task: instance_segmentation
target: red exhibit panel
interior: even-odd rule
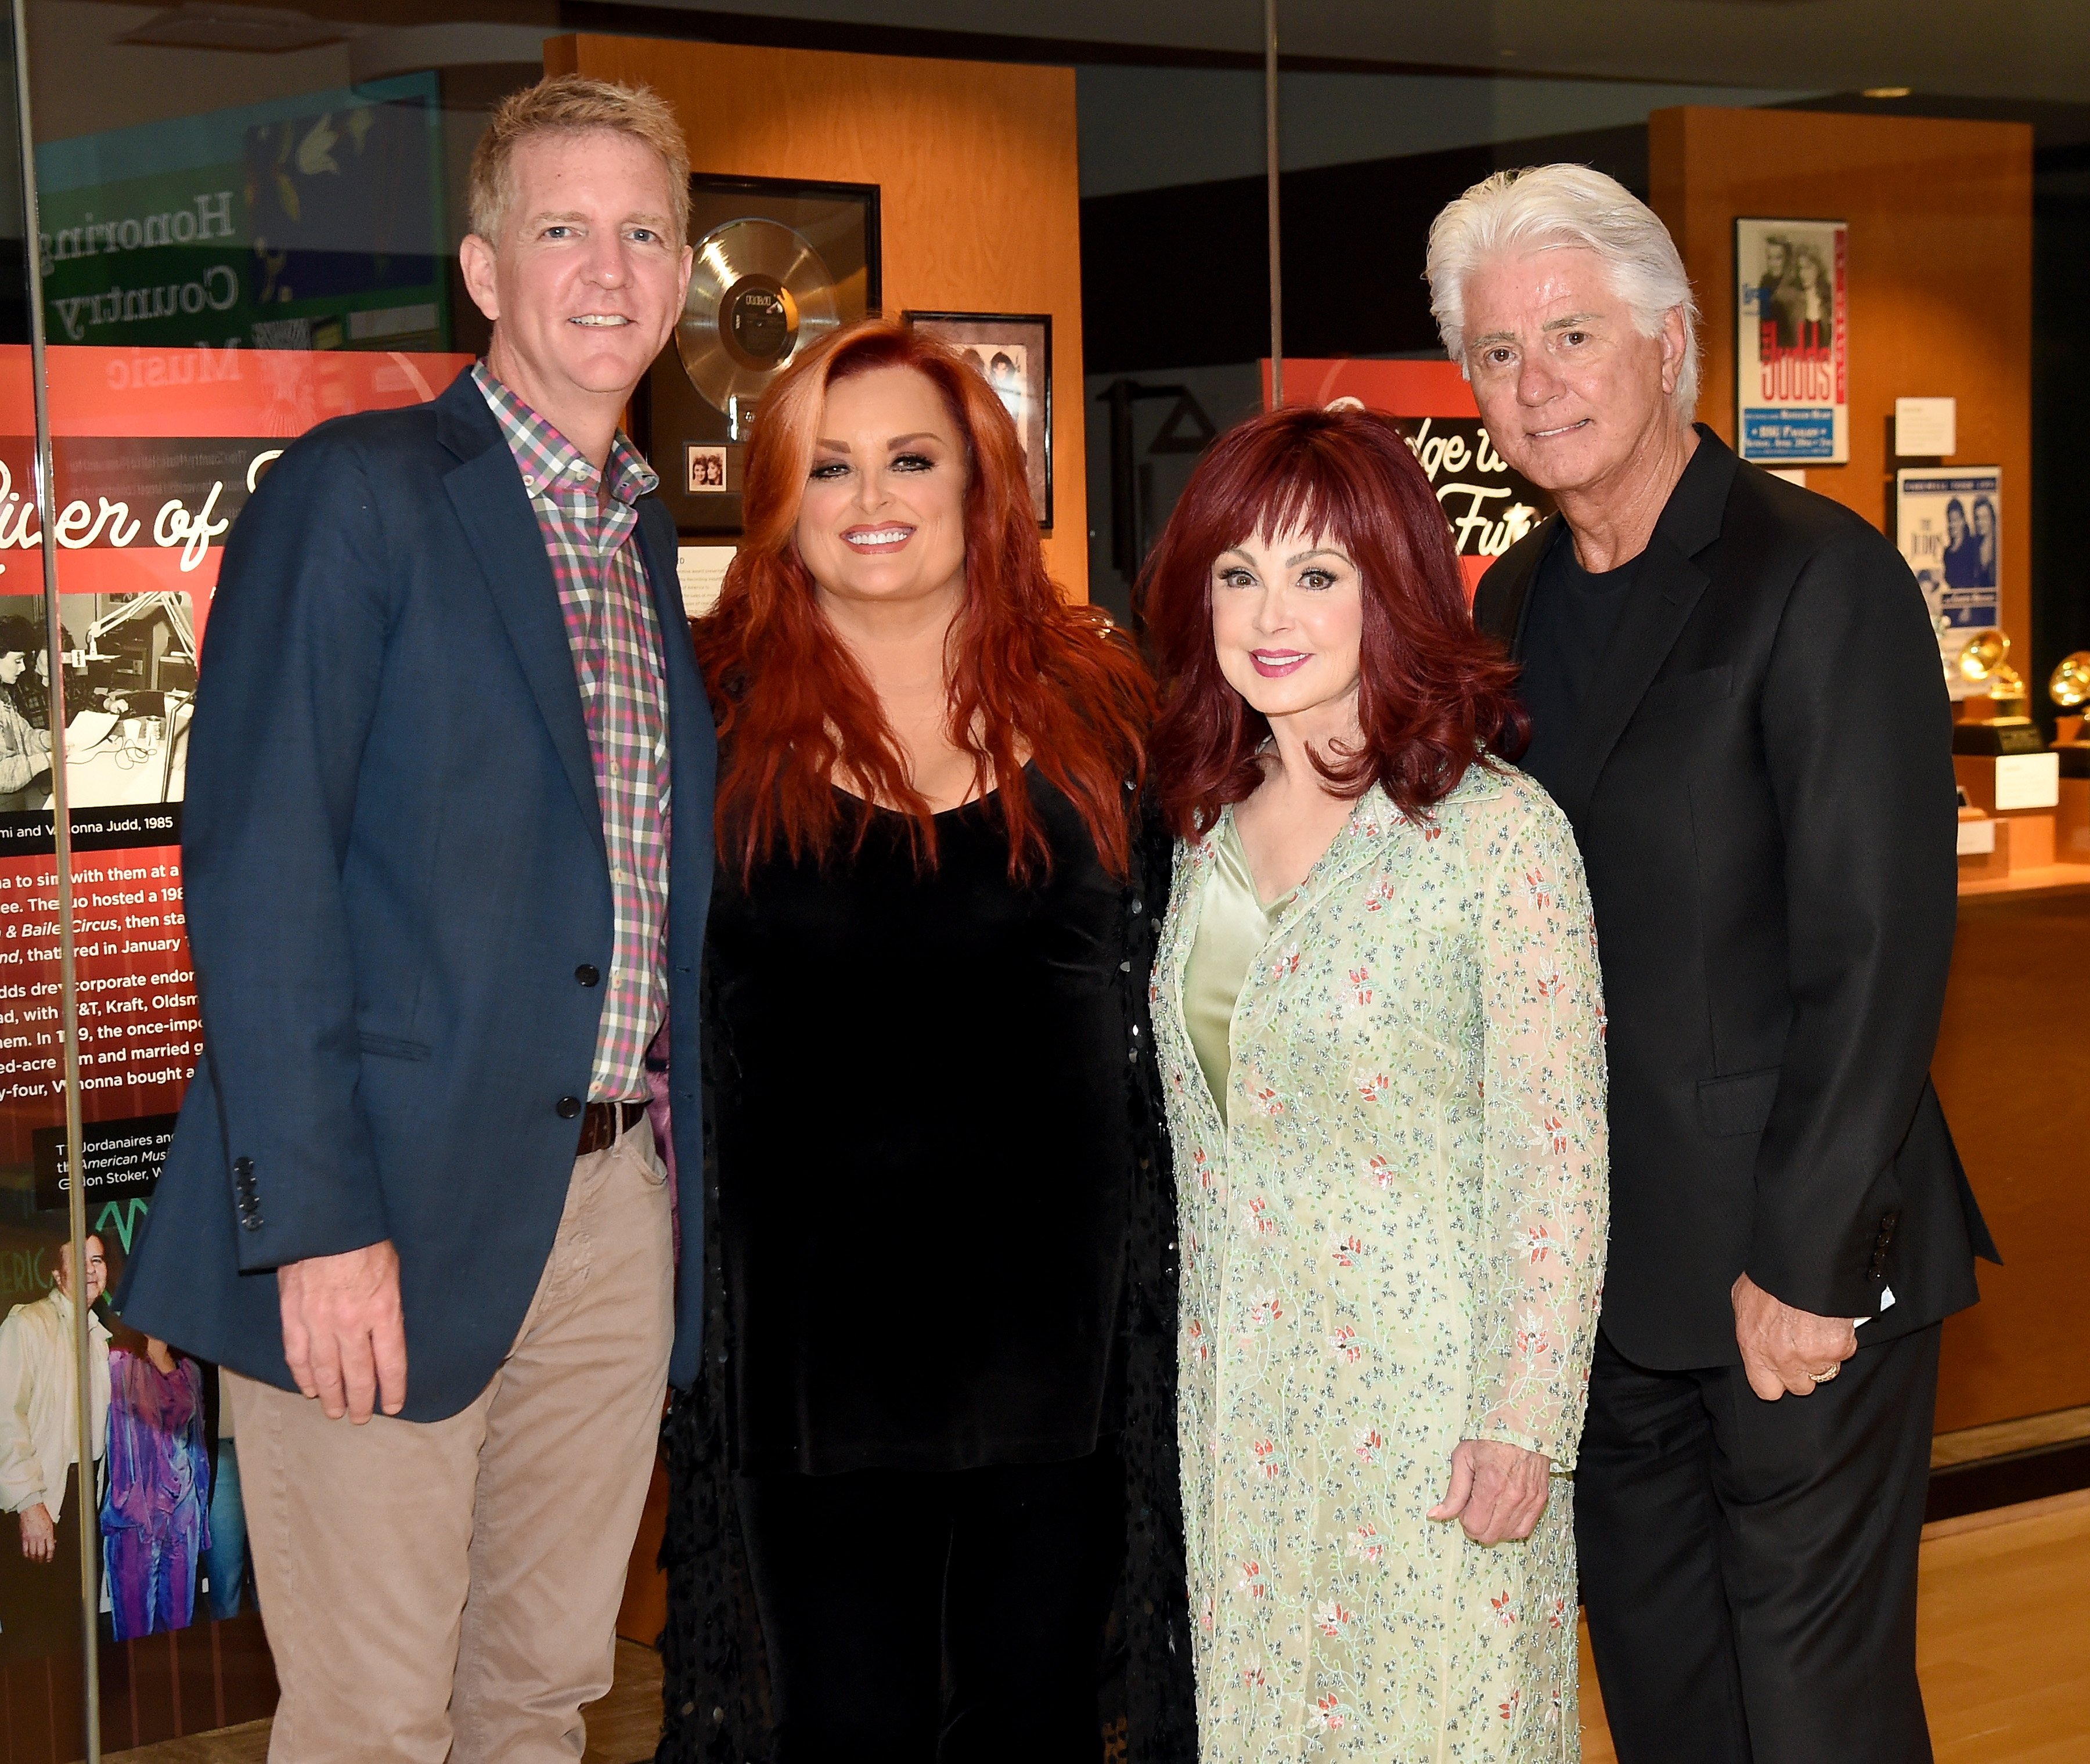
[[[334,415],[420,402],[441,393],[473,359],[460,354],[54,347],[49,352],[61,653],[37,659],[39,675],[62,674],[67,713],[62,759],[71,811],[80,1092],[90,1227],[119,1255],[133,1243],[202,1044],[200,1014],[187,942],[179,856],[180,823],[198,660],[226,533],[272,463],[299,433]],[[71,1179],[63,1144],[58,879],[47,772],[0,806],[0,1159],[33,1165],[38,1209],[62,1208]],[[0,630],[44,629],[41,530],[32,496],[33,442],[26,370],[10,376],[0,359]]]
[[[1512,470],[1494,449],[1482,425],[1472,391],[1458,365],[1449,361],[1285,358],[1285,403],[1323,406],[1347,400],[1391,420],[1415,453],[1438,496],[1451,528],[1469,596],[1490,565],[1554,509],[1551,497]],[[1271,407],[1271,363],[1262,363],[1264,408]]]

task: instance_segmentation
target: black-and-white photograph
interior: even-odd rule
[[[1051,317],[1047,315],[1000,315],[910,311],[902,314],[903,321],[953,347],[975,368],[992,388],[1013,419],[1024,451],[1033,501],[1041,527],[1052,526]]]
[[[49,651],[42,596],[0,596],[0,813],[42,811],[52,805],[54,755],[48,721],[53,668],[62,669],[67,723],[62,746],[69,806],[76,810],[182,800],[197,669],[192,602],[187,593],[153,592],[121,595],[62,594],[59,654]]]

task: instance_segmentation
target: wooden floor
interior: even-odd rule
[[[1941,1522],[1927,1528],[1921,1555],[1918,1664],[1938,1764],[2081,1764],[2090,1758],[2090,1489],[2045,1500]],[[1615,1764],[1584,1630],[1582,1680],[1585,1764]]]
[[[1922,1552],[1919,1659],[1938,1764],[2081,1764],[2090,1758],[2090,1489],[2047,1500],[1949,1521],[1927,1528]],[[620,1641],[616,1689],[590,1710],[587,1764],[636,1764],[652,1757],[658,1734],[660,1665],[651,1650]],[[268,1723],[108,1755],[110,1764],[265,1764]],[[1584,1637],[1584,1755],[1585,1764],[1616,1764]]]
[[[617,1644],[616,1683],[609,1695],[586,1710],[588,1742],[583,1764],[637,1764],[653,1759],[660,1730],[660,1662],[655,1650],[620,1639]],[[104,1755],[104,1764],[266,1764],[270,1723],[262,1720],[214,1732]]]

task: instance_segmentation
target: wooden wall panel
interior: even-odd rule
[[[1654,111],[1649,118],[1651,202],[1679,242],[1704,311],[1705,370],[1699,417],[1731,443],[1735,438],[1735,274],[1732,221],[1741,216],[1835,218],[1850,222],[1851,463],[1806,470],[1808,487],[1847,504],[1891,534],[1890,423],[1897,396],[1953,396],[1958,399],[1958,451],[1948,462],[1998,464],[2003,471],[2002,617],[2021,657],[2029,654],[2032,130],[2027,125],[1783,110],[1690,107]]]
[[[2072,1324],[2071,1303],[2083,1285],[2080,1247],[2090,1239],[2090,1187],[2082,1174],[2090,1138],[2090,1088],[2084,1084],[2082,998],[2071,982],[2090,968],[2090,885],[2068,892],[1962,899],[1955,959],[1933,1075],[1965,1165],[2005,1263],[1979,1266],[1982,1303],[1946,1324],[1937,1427],[1940,1432],[2090,1403],[2090,1337]]]
[[[1703,310],[1704,376],[1698,416],[1732,444],[1735,430],[1734,219],[1741,217],[1838,218],[1850,223],[1851,462],[1807,468],[1807,483],[1893,534],[1891,415],[1898,396],[1951,396],[1958,399],[1958,449],[1947,463],[1998,464],[2003,473],[2002,619],[2023,655],[2030,650],[2032,129],[2023,125],[1810,112],[1688,107],[1649,116],[1650,200],[1679,242]],[[1980,1268],[1984,1303],[1946,1324],[1937,1427],[1942,1431],[2090,1401],[2090,1351],[2062,1324],[2058,1297],[2072,1284],[2072,1243],[2090,1227],[2077,1150],[2090,1134],[2090,1103],[2079,1079],[2074,1007],[2035,976],[2090,958],[2090,899],[1965,903],[1934,1073],[1950,1122],[2007,1265]]]
[[[888,311],[913,309],[1052,314],[1054,363],[1055,530],[1044,539],[1048,568],[1070,594],[1087,598],[1087,553],[1075,83],[1073,70],[619,37],[578,36],[546,43],[545,68],[650,84],[674,105],[686,127],[695,169],[715,174],[876,182],[882,189],[884,304]]]

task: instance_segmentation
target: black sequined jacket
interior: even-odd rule
[[[1173,843],[1155,815],[1144,817],[1125,897],[1129,935],[1120,989],[1127,1043],[1137,1050],[1126,1093],[1136,1145],[1124,1343],[1125,1414],[1120,1449],[1126,1474],[1127,1551],[1111,1629],[1115,1667],[1122,1670],[1125,1751],[1125,1764],[1195,1764],[1197,1745],[1176,1430],[1177,1260],[1172,1170],[1149,1017],[1149,978],[1169,885]],[[673,1393],[664,1428],[671,1497],[661,1560],[669,1580],[669,1621],[663,1634],[664,1725],[656,1764],[772,1764],[771,1710],[763,1645],[734,1502],[725,1434],[729,1339],[713,1148],[707,1134],[702,1191],[707,1249],[707,1313],[702,1376],[692,1388]],[[718,1082],[707,998],[704,1081],[708,1092]]]

